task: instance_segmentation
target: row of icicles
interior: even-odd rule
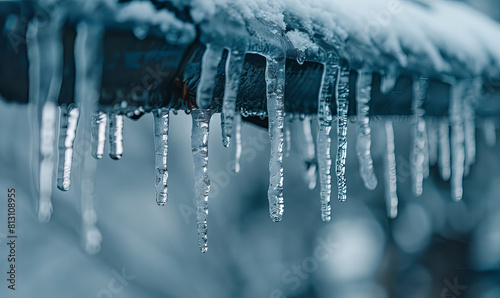
[[[345,201],[347,197],[345,171],[346,167],[349,84],[349,67],[338,64],[338,58],[332,58],[325,66],[318,103],[318,129],[316,143],[313,136],[312,121],[317,117],[309,116],[301,117],[300,121],[286,121],[284,109],[285,56],[260,53],[267,58],[266,71],[267,103],[271,149],[269,168],[270,176],[268,195],[270,215],[274,222],[281,221],[284,211],[283,188],[283,157],[290,148],[290,122],[294,128],[294,136],[298,138],[298,151],[305,166],[304,177],[309,188],[314,189],[319,175],[321,219],[327,223],[331,218],[330,200],[332,184],[331,131],[335,120],[337,129],[337,151],[335,169],[339,201]],[[429,175],[429,165],[438,163],[442,179],[451,179],[452,196],[456,201],[463,198],[462,180],[475,160],[475,124],[474,105],[477,101],[475,81],[467,80],[455,82],[452,87],[448,119],[427,118],[422,107],[427,92],[428,80],[424,76],[414,80],[412,110],[414,119],[413,142],[410,159],[414,194],[421,195],[423,190],[423,179]],[[198,240],[201,251],[207,252],[207,236],[208,198],[210,187],[208,172],[208,146],[209,124],[212,113],[208,108],[211,104],[217,71],[223,48],[208,45],[202,60],[201,76],[197,91],[196,101],[199,108],[192,111],[192,151],[194,159],[195,199],[196,203]],[[360,167],[360,174],[367,189],[374,190],[378,183],[374,171],[371,153],[370,105],[372,74],[371,69],[361,69],[358,76],[356,97],[357,111],[357,137],[356,150]],[[234,133],[235,172],[240,170],[239,159],[241,152],[241,116],[235,109],[245,51],[229,51],[226,64],[225,87],[221,120],[224,146],[229,147],[231,138]],[[51,179],[48,179],[55,163],[51,146],[56,138],[55,125],[57,106],[53,101],[46,101],[42,110],[40,154],[40,185],[39,220],[50,219]],[[92,112],[91,149],[93,158],[100,159],[104,154],[107,133],[109,136],[109,153],[111,158],[120,159],[123,153],[123,130],[124,116],[112,113]],[[79,109],[77,105],[61,106],[60,115],[57,178],[57,188],[68,191],[70,184],[74,142],[79,120]],[[169,110],[164,107],[153,111],[156,173],[156,202],[161,206],[167,202],[167,188],[168,172],[167,167],[169,116]],[[392,121],[385,120],[385,130],[387,143],[385,181],[387,211],[389,218],[396,218],[398,210],[397,181],[394,135]],[[95,226],[96,218],[92,201],[82,204],[84,221],[89,222],[94,234],[99,233]],[[395,86],[395,74],[387,74],[382,82],[382,90],[389,91]],[[332,99],[336,99],[337,115],[332,115]],[[489,122],[489,135],[494,136],[495,124]]]

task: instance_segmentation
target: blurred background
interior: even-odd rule
[[[460,202],[452,202],[449,183],[441,180],[437,166],[431,167],[430,177],[424,181],[424,194],[420,197],[413,196],[411,189],[410,147],[412,123],[394,122],[399,202],[399,216],[393,220],[387,219],[384,195],[385,123],[379,119],[372,122],[372,155],[379,184],[374,191],[366,190],[359,175],[354,136],[349,138],[347,160],[348,201],[342,203],[332,199],[332,219],[330,223],[320,222],[319,188],[311,191],[303,181],[303,166],[294,147],[285,161],[285,216],[281,223],[273,223],[269,217],[267,200],[269,147],[268,135],[264,129],[245,123],[242,130],[243,148],[240,174],[231,173],[232,151],[221,146],[220,115],[212,116],[209,149],[209,170],[212,182],[209,206],[209,251],[201,255],[197,243],[193,183],[192,156],[190,147],[191,117],[182,112],[171,118],[169,138],[169,202],[161,208],[155,203],[153,118],[150,113],[136,121],[126,119],[124,126],[124,156],[119,162],[106,156],[98,162],[93,191],[98,218],[97,225],[102,235],[101,249],[97,255],[88,255],[82,242],[78,173],[73,180],[74,187],[65,193],[53,188],[54,214],[47,224],[38,223],[33,207],[30,155],[31,146],[27,105],[0,101],[0,273],[0,297],[132,297],[301,297],[383,298],[396,297],[450,297],[499,298],[500,292],[500,144],[487,144],[480,118],[477,131],[477,161],[464,181],[464,199]],[[17,201],[17,288],[15,292],[7,290],[6,197],[8,188],[15,188]],[[500,20],[500,3],[495,0],[469,0],[470,4]],[[349,131],[354,133],[356,126],[349,123]]]

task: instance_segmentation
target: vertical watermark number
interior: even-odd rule
[[[8,254],[7,259],[8,263],[7,274],[8,289],[12,290],[16,290],[16,243],[17,239],[16,228],[16,197],[15,188],[9,188],[7,191],[7,232],[8,230],[7,240]]]

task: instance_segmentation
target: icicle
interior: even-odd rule
[[[292,123],[293,127],[293,139],[296,140],[295,146],[302,161],[304,162],[305,168],[303,175],[304,180],[310,190],[314,189],[316,187],[317,179],[317,165],[315,159],[315,147],[312,134],[311,124],[312,120],[312,116],[306,116],[304,120],[300,120],[294,119]]]
[[[380,89],[383,94],[387,94],[391,92],[394,88],[397,82],[398,76],[398,71],[394,68],[396,67],[390,67],[390,69],[385,71],[382,76],[381,81]]]
[[[395,147],[393,125],[391,121],[385,121],[385,127],[387,146],[387,154],[385,179],[386,181],[385,192],[387,211],[388,217],[393,219],[397,217],[398,211],[397,181],[396,165],[395,152]]]
[[[240,161],[242,149],[241,130],[242,122],[242,118],[241,114],[236,114],[234,124],[235,143],[233,147],[233,151],[234,163],[234,167],[233,169],[235,173],[239,173],[240,171]]]
[[[419,196],[423,194],[423,180],[425,175],[426,149],[426,124],[423,118],[425,112],[422,107],[426,97],[428,83],[428,79],[424,77],[420,77],[418,80],[414,80],[413,85],[413,91],[412,112],[416,121],[413,137],[413,145],[411,155],[413,190],[414,195]]]
[[[245,57],[245,52],[237,49],[233,49],[229,51],[226,63],[225,76],[225,84],[223,104],[221,117],[223,146],[228,147],[230,143],[233,122],[235,115],[237,94],[240,86],[241,74]]]
[[[99,252],[102,239],[102,235],[96,225],[97,223],[97,214],[94,205],[94,179],[97,165],[97,161],[90,156],[90,149],[88,145],[82,145],[82,161],[83,169],[81,187],[81,208],[82,218],[83,240],[86,251],[90,254],[95,254]],[[90,138],[86,137],[84,141],[88,142]],[[88,134],[88,131],[83,133]]]
[[[318,123],[317,154],[319,168],[320,186],[321,217],[322,221],[329,222],[331,219],[331,205],[330,207],[332,177],[331,176],[331,167],[332,163],[331,158],[331,139],[330,135],[333,121],[333,117],[331,109],[333,96],[338,74],[339,58],[334,56],[329,56],[324,66],[323,74],[318,102]]]
[[[423,172],[423,178],[425,179],[429,178],[430,172],[430,158],[429,154],[428,131],[427,123],[424,119],[425,126],[424,133],[425,138],[424,139],[424,149],[423,154],[424,152]]]
[[[223,48],[211,44],[207,44],[206,49],[203,55],[201,65],[201,69],[200,80],[198,84],[197,90],[196,103],[199,109],[206,109],[210,107],[212,101],[213,93],[215,86],[215,82],[217,74],[217,69],[223,53]]]
[[[360,173],[363,181],[366,188],[372,190],[376,188],[378,182],[374,173],[372,156],[370,151],[371,145],[371,134],[369,113],[370,107],[372,79],[372,72],[367,70],[362,70],[358,72],[357,89],[357,95],[356,99],[357,107],[357,115],[358,131],[356,149],[360,167]]]
[[[267,97],[267,108],[269,123],[269,133],[271,145],[271,152],[269,165],[270,177],[270,182],[268,192],[270,215],[273,221],[278,222],[282,220],[284,210],[283,189],[283,154],[284,132],[284,99],[285,77],[285,57],[283,53],[276,57],[267,57],[265,76]]]
[[[451,135],[452,160],[451,185],[452,196],[454,200],[461,200],[463,196],[463,183],[465,159],[465,147],[464,124],[464,102],[463,98],[464,92],[464,82],[458,82],[452,87],[449,111],[449,119],[452,130]]]
[[[441,178],[446,181],[450,179],[451,171],[450,158],[451,160],[450,151],[449,125],[449,121],[446,119],[441,119],[439,122],[439,158],[438,163],[440,170]]]
[[[432,120],[428,119],[426,124],[427,130],[427,135],[428,139],[427,139],[429,155],[429,163],[430,165],[434,165],[437,163],[438,159],[438,139],[439,141],[438,132],[438,128],[437,123],[435,118],[432,118]]]
[[[71,173],[73,157],[73,148],[79,117],[79,110],[75,107],[68,108],[66,105],[61,107],[60,121],[59,144],[59,162],[57,176],[57,187],[61,190],[65,191],[69,189],[71,182]]]
[[[102,41],[104,29],[101,26],[82,22],[77,27],[77,33],[75,43],[75,101],[81,108],[81,117],[76,152],[80,158],[82,169],[81,171],[82,175],[80,192],[83,240],[86,251],[90,254],[96,254],[100,249],[100,245],[102,237],[97,227],[97,216],[94,207],[94,185],[93,181],[96,170],[97,162],[91,155],[91,146],[92,116],[93,110],[98,101],[100,90],[102,63]]]
[[[51,200],[52,192],[52,184],[54,164],[56,130],[57,106],[53,101],[49,100],[43,106],[41,118],[40,139],[40,192],[38,208],[38,220],[41,222],[49,222],[52,212],[52,204]]]
[[[483,124],[483,128],[486,142],[488,146],[493,147],[495,146],[497,141],[496,138],[496,125],[495,120],[491,119],[485,119]]]
[[[464,86],[465,90],[464,109],[464,114],[465,148],[465,164],[464,175],[468,176],[470,171],[470,167],[475,163],[476,157],[476,142],[475,129],[476,131],[475,122],[476,115],[475,112],[475,105],[476,99],[475,92],[476,92],[475,88],[473,81],[468,81]]]
[[[338,143],[336,166],[338,193],[338,199],[344,202],[347,198],[347,191],[345,173],[345,166],[347,154],[347,126],[348,116],[349,94],[349,83],[350,69],[346,66],[342,66],[339,75],[339,79],[337,85],[336,100],[337,98],[337,118],[338,122],[337,131]]]
[[[290,124],[291,126],[292,117],[290,116],[285,116],[286,119],[284,125],[285,142],[284,143],[285,147],[284,154],[285,152],[285,157],[289,157],[291,149],[291,131]]]
[[[93,114],[92,121],[91,143],[92,145],[92,156],[97,159],[101,159],[104,154],[106,139],[106,134],[108,117],[105,112],[101,111]]]
[[[109,115],[109,130],[110,154],[109,152],[111,158],[117,160],[122,158],[123,152],[123,128],[124,120],[123,115],[119,115],[114,113]]]
[[[154,137],[155,151],[155,162],[156,180],[155,184],[156,188],[156,201],[159,206],[164,206],[168,199],[167,192],[167,187],[168,173],[167,166],[168,144],[169,118],[169,109],[159,109],[154,111],[154,131],[155,139]]]
[[[208,250],[207,236],[208,228],[207,222],[208,216],[208,196],[210,189],[210,179],[208,175],[208,152],[209,130],[209,124],[211,116],[211,110],[193,110],[191,114],[192,116],[192,128],[191,141],[193,157],[193,164],[195,187],[194,187],[197,212],[197,222],[198,242],[201,252],[204,253]]]

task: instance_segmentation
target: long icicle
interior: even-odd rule
[[[476,128],[475,124],[476,118],[475,110],[476,100],[476,96],[475,94],[477,90],[475,88],[474,80],[467,80],[464,87],[465,88],[464,101],[464,117],[465,145],[465,166],[464,175],[468,176],[470,171],[470,167],[475,163],[476,159],[476,139],[475,132]]]
[[[452,160],[451,177],[451,186],[452,198],[457,201],[461,200],[463,196],[463,183],[465,160],[465,146],[464,123],[464,102],[463,98],[464,92],[464,82],[459,82],[452,86],[449,110],[449,119],[452,130],[451,135]]]
[[[317,156],[319,168],[320,186],[321,220],[328,223],[331,219],[331,205],[330,207],[332,180],[331,173],[332,160],[331,159],[331,139],[330,134],[332,129],[333,117],[331,109],[335,85],[336,85],[339,62],[338,57],[333,56],[329,56],[324,66],[323,74],[318,102],[318,127],[317,150]]]
[[[385,193],[387,212],[388,217],[392,219],[397,217],[398,211],[397,179],[396,167],[395,148],[394,134],[393,125],[391,121],[385,121],[385,127],[387,147],[387,153],[385,180],[386,180]]]
[[[52,189],[53,175],[55,159],[54,160],[56,141],[55,143],[56,135],[57,104],[49,99],[43,106],[41,118],[40,137],[40,192],[38,208],[38,220],[41,222],[49,222],[52,212],[52,204],[51,200],[52,194]]]
[[[120,115],[112,113],[108,115],[109,119],[109,146],[110,150],[109,154],[111,158],[117,160],[121,159],[123,152],[123,131],[124,119],[123,115]]]
[[[168,173],[167,165],[168,147],[169,117],[169,109],[161,108],[153,112],[154,120],[154,133],[155,155],[155,167],[156,179],[155,183],[156,193],[156,201],[159,206],[164,206],[168,199],[167,189]]]
[[[194,110],[191,112],[192,118],[192,127],[191,142],[193,158],[193,166],[195,186],[194,188],[197,213],[197,225],[198,241],[199,247],[202,253],[208,252],[208,197],[210,189],[210,179],[208,173],[208,152],[209,130],[209,124],[211,116],[211,110]]]
[[[245,57],[245,52],[239,49],[231,49],[228,54],[225,71],[225,85],[221,121],[223,145],[227,148],[230,144],[231,134],[233,129],[233,125],[236,109],[236,101],[241,79],[241,74]]]
[[[347,143],[347,125],[348,119],[349,91],[350,87],[349,84],[350,70],[347,65],[343,65],[339,73],[339,78],[337,84],[336,101],[337,99],[337,118],[338,122],[337,131],[338,144],[336,166],[338,193],[338,199],[344,202],[347,198],[347,190],[345,173],[346,171]]]
[[[413,133],[413,144],[411,154],[413,190],[414,195],[419,196],[423,194],[423,180],[425,175],[426,149],[426,143],[427,139],[426,132],[426,124],[423,117],[425,113],[424,109],[422,107],[426,97],[428,84],[428,79],[424,77],[421,77],[413,81],[413,91],[412,112],[416,122]]]
[[[71,183],[71,172],[72,166],[74,141],[76,137],[76,134],[79,117],[79,109],[75,107],[69,107],[64,105],[61,106],[60,121],[59,144],[59,162],[57,176],[57,187],[61,190],[68,191]]]
[[[276,57],[267,57],[265,76],[267,97],[267,110],[269,122],[269,134],[271,146],[271,150],[269,166],[270,178],[268,193],[270,216],[273,221],[278,222],[282,220],[284,210],[283,187],[283,162],[284,128],[284,99],[285,77],[285,57],[283,53]]]
[[[103,157],[105,148],[106,138],[106,133],[108,121],[108,115],[104,112],[100,111],[97,113],[93,113],[92,122],[91,145],[92,143],[92,156],[97,159],[101,159]]]
[[[451,176],[451,167],[450,142],[449,121],[446,119],[440,119],[438,124],[439,126],[439,156],[438,163],[440,171],[440,174],[443,180],[448,181]]]
[[[311,190],[315,188],[317,183],[317,166],[315,152],[315,146],[313,138],[311,126],[312,120],[312,116],[305,116],[304,120],[298,119],[294,119],[292,123],[293,127],[293,139],[296,140],[295,145],[301,160],[305,166],[305,170],[303,174],[304,181],[305,181],[309,189]]]
[[[357,154],[360,166],[360,174],[366,188],[372,190],[376,188],[378,182],[374,172],[372,156],[371,155],[371,133],[369,113],[371,96],[372,82],[372,72],[368,70],[360,70],[358,74],[356,98],[357,108],[357,117],[358,131],[356,147]]]
[[[233,153],[232,155],[234,159],[234,165],[233,170],[235,173],[239,173],[241,168],[240,159],[241,159],[242,147],[241,131],[242,125],[242,117],[239,113],[235,115],[234,120],[234,126],[235,142],[234,146],[232,146]]]
[[[217,72],[218,65],[222,57],[223,48],[212,44],[207,44],[206,49],[203,55],[201,65],[201,69],[200,80],[198,84],[197,89],[196,103],[199,109],[208,109],[211,105]]]
[[[77,34],[75,42],[75,70],[76,74],[75,95],[75,100],[81,108],[81,129],[79,130],[77,150],[81,158],[82,174],[80,196],[81,204],[82,228],[83,232],[82,237],[86,251],[90,254],[94,254],[98,252],[101,246],[102,236],[97,226],[97,215],[94,205],[94,178],[97,165],[97,161],[92,156],[91,140],[92,122],[92,115],[94,108],[98,101],[98,94],[100,94],[100,88],[102,64],[102,41],[104,29],[100,26],[83,22],[77,26]]]

